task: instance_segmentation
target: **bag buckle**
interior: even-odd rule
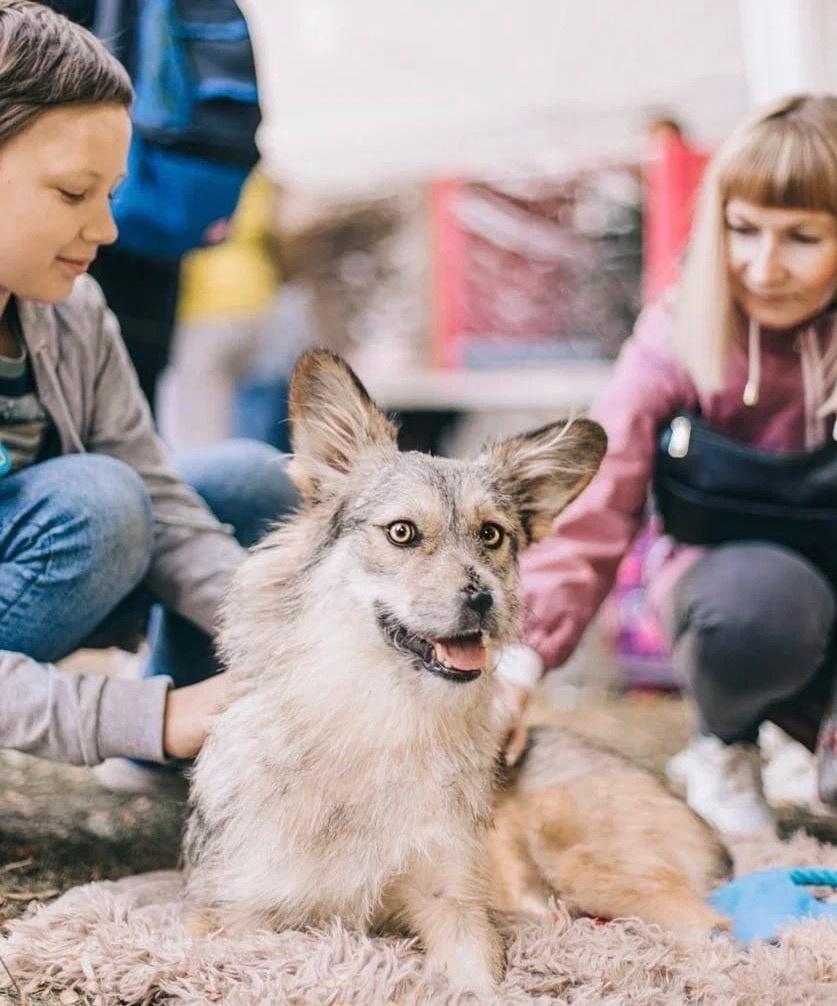
[[[691,434],[691,424],[688,418],[684,416],[676,416],[671,423],[671,432],[667,448],[667,452],[670,457],[677,459],[684,458],[687,454],[689,449]]]

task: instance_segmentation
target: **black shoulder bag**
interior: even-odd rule
[[[681,543],[712,546],[737,541],[763,541],[782,545],[805,556],[837,585],[837,442],[831,440],[814,450],[790,453],[776,453],[741,444],[709,428],[697,415],[685,412],[676,414],[658,437],[653,492],[666,532]]]

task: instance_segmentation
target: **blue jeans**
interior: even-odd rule
[[[157,604],[143,583],[151,558],[153,530],[152,506],[143,482],[131,467],[106,455],[68,455],[42,462],[0,480],[0,649],[24,653],[41,662],[57,661],[83,646],[131,645],[145,630],[151,613],[149,636],[151,653],[146,673],[170,675],[178,687],[204,679],[217,670],[210,638],[194,624]],[[201,496],[220,521],[232,525],[239,542],[246,547],[256,541],[273,521],[295,507],[298,496],[287,474],[286,456],[257,441],[234,440],[193,453],[178,464],[180,475]]]

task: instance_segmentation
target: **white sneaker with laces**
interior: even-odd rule
[[[790,805],[820,814],[827,812],[827,808],[819,801],[817,792],[816,756],[802,745],[790,737],[775,724],[767,722],[761,725],[759,733],[759,746],[764,755],[763,777],[765,794],[772,806]]]
[[[762,781],[761,753],[757,745],[741,743],[726,745],[717,736],[701,736],[694,737],[688,747],[672,758],[667,767],[667,776],[672,785],[683,792],[689,806],[722,834],[742,836],[770,832],[775,834],[776,819],[765,799]]]

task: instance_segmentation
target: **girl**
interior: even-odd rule
[[[218,604],[244,550],[294,499],[281,456],[266,446],[243,442],[204,452],[186,464],[186,475],[208,506],[172,471],[110,313],[96,284],[85,273],[99,249],[117,238],[108,200],[124,173],[130,134],[131,86],[124,70],[92,35],[42,5],[24,0],[0,1],[0,473],[0,746],[76,763],[95,764],[114,755],[154,761],[194,757],[225,694],[225,675],[214,676],[210,642]],[[64,673],[52,664],[83,645],[135,644],[153,598],[163,603],[155,615],[149,677],[128,680]]]
[[[833,438],[837,408],[837,311],[837,96],[798,96],[786,100],[738,130],[715,154],[705,177],[683,275],[675,300],[647,308],[622,352],[609,387],[595,412],[609,433],[608,455],[591,487],[559,518],[554,537],[529,551],[523,558],[523,581],[527,610],[526,640],[548,668],[564,662],[613,583],[617,567],[641,524],[654,471],[659,432],[683,408],[738,446],[742,472],[758,452],[809,451]],[[810,745],[835,675],[827,650],[835,619],[834,577],[792,549],[772,540],[735,540],[709,548],[676,548],[658,574],[651,593],[670,630],[675,668],[691,686],[701,732],[669,768],[685,787],[689,804],[723,831],[743,834],[774,826],[762,792],[757,734],[761,721],[803,711]],[[689,452],[687,423],[684,440],[672,453]]]

